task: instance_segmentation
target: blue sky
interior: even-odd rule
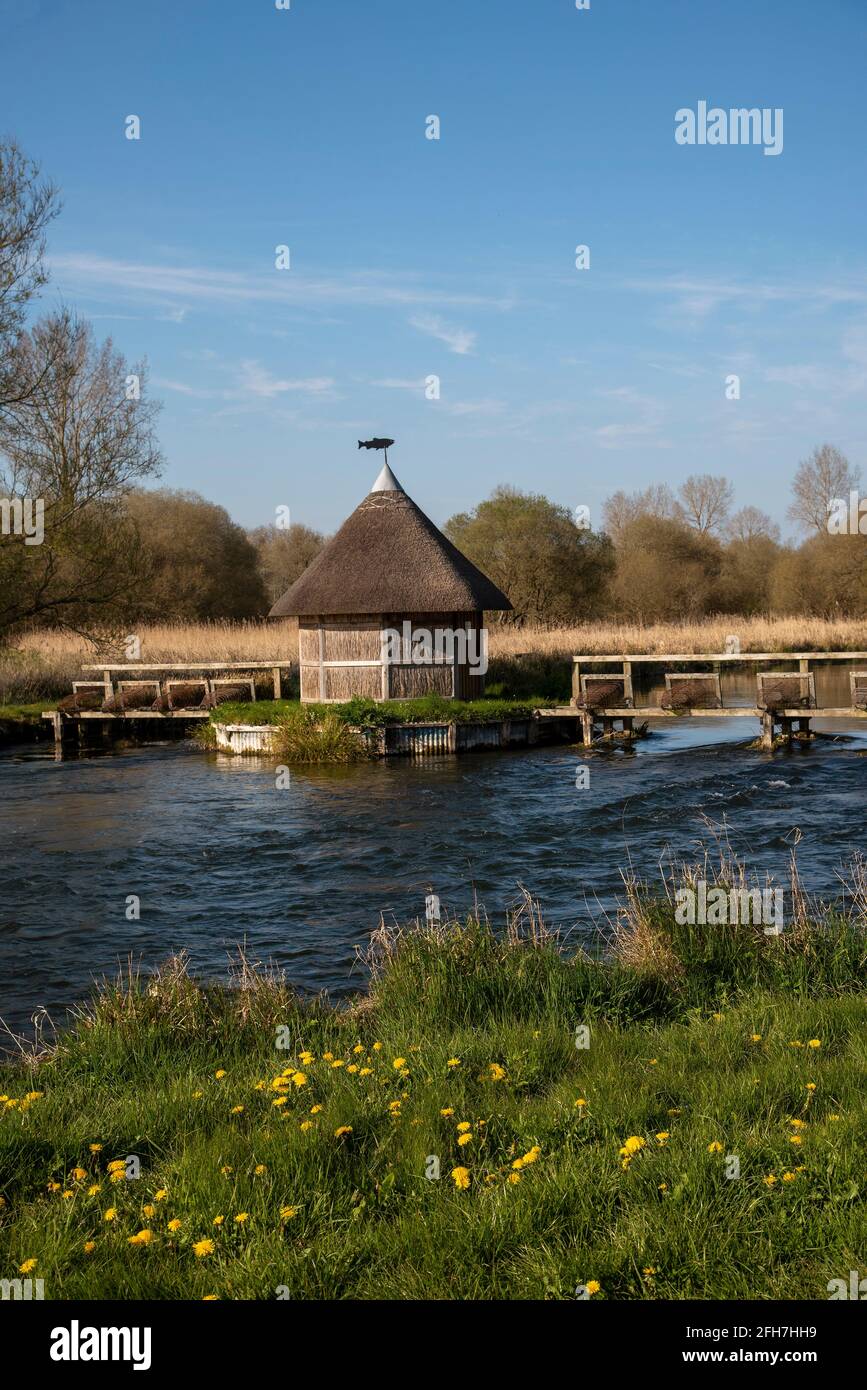
[[[51,283],[42,304],[71,303],[133,360],[145,354],[160,399],[166,485],[198,489],[247,526],[267,522],[286,504],[294,519],[332,530],[366,492],[378,462],[355,443],[375,432],[398,440],[389,460],[409,492],[438,522],[480,500],[500,481],[598,512],[607,493],[706,471],[727,473],[741,503],[759,504],[782,521],[796,461],[825,439],[867,463],[867,247],[865,243],[866,0],[592,0],[589,12],[566,0],[298,0],[283,12],[270,0],[28,0],[0,0],[4,53],[0,129],[15,135],[63,190],[64,210],[50,232]],[[703,100],[711,106],[784,109],[784,151],[771,158],[758,146],[678,146],[674,112]],[[590,245],[590,270],[575,270],[575,245]],[[290,246],[291,270],[275,269],[275,246]],[[125,139],[124,120],[139,115],[141,140]],[[728,375],[741,377],[741,399],[725,399]],[[426,400],[423,382],[439,376],[440,400]],[[440,140],[425,139],[426,117],[441,120]]]

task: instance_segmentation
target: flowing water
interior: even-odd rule
[[[438,893],[444,911],[458,912],[478,901],[499,921],[524,885],[540,900],[547,920],[583,939],[622,896],[622,869],[653,878],[665,856],[694,858],[715,840],[713,826],[726,825],[732,847],[758,871],[784,877],[795,830],[800,828],[799,864],[806,888],[830,898],[840,895],[839,868],[864,848],[864,790],[867,777],[867,722],[815,724],[833,737],[769,754],[747,747],[759,730],[755,720],[701,718],[660,723],[633,749],[590,751],[568,746],[294,770],[287,787],[276,786],[274,762],[205,753],[193,744],[172,742],[62,758],[47,744],[0,749],[0,835],[6,867],[0,883],[0,1015],[11,1028],[27,1032],[32,1012],[43,1006],[60,1023],[67,1007],[88,994],[91,981],[131,957],[148,969],[183,947],[199,973],[221,978],[233,946],[245,941],[255,958],[277,962],[298,985],[339,995],[365,984],[356,954],[383,915],[402,923],[424,914],[425,894]],[[820,676],[819,704],[848,706],[848,675],[838,668]],[[753,703],[753,681],[744,674],[725,678],[726,702]],[[589,787],[576,787],[576,771],[590,768]],[[140,899],[140,917],[128,920],[132,895]]]

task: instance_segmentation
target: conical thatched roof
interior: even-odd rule
[[[442,534],[405,492],[386,463],[368,495],[298,579],[274,605],[269,616],[336,615],[388,613],[431,614],[464,611],[511,609],[507,597]]]

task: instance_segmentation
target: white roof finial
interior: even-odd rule
[[[391,491],[402,492],[402,487],[392,471],[387,462],[383,467],[371,488],[371,493]]]

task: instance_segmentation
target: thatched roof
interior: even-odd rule
[[[411,614],[510,609],[511,604],[504,594],[441,533],[405,492],[386,463],[368,495],[298,579],[274,605],[269,616],[336,615],[387,613]]]

